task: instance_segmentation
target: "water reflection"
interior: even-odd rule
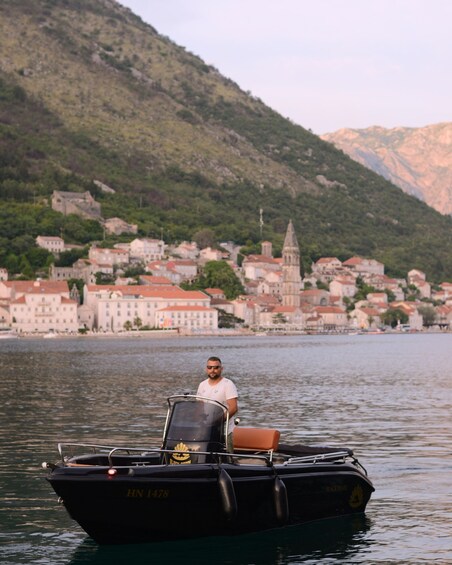
[[[281,565],[303,563],[318,563],[319,559],[328,557],[330,563],[352,562],[355,554],[365,550],[367,544],[364,534],[370,527],[370,521],[363,515],[358,516],[338,518],[325,521],[244,536],[158,543],[152,544],[100,547],[88,540],[81,544],[73,554],[70,565],[99,565],[139,563],[164,563],[168,565],[177,564],[210,565],[214,562],[223,565],[246,565],[250,564],[269,565]]]

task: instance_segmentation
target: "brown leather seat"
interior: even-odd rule
[[[251,428],[235,427],[233,433],[233,440],[234,450],[239,450],[257,452],[267,451],[268,452],[275,451],[278,447],[280,433],[278,430],[262,428]]]

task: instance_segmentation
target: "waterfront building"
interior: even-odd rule
[[[347,314],[345,310],[342,308],[334,306],[317,306],[313,308],[313,313],[319,316],[323,319],[323,327],[325,330],[336,331],[341,331],[347,328],[348,324]]]
[[[124,330],[127,325],[137,328],[142,326],[155,327],[162,327],[162,317],[158,315],[158,311],[175,306],[194,306],[210,309],[210,297],[201,291],[186,291],[177,287],[173,287],[149,285],[132,285],[126,286],[104,285],[84,285],[84,304],[94,312],[94,327],[101,331],[119,332]],[[204,318],[202,312],[207,310],[202,310],[192,316],[198,320]],[[181,323],[188,320],[190,316],[180,314]],[[170,320],[177,320],[177,314],[168,314]],[[208,317],[209,325],[215,318]]]
[[[179,305],[181,306],[169,306],[159,309],[156,313],[155,326],[159,328],[172,329],[176,328],[185,332],[202,331],[210,331],[218,329],[218,311],[214,308],[203,306]]]
[[[362,306],[364,307],[355,308],[350,314],[351,319],[356,321],[355,324],[357,328],[369,330],[367,329],[377,328],[381,325],[380,312],[377,308],[366,307]]]
[[[390,306],[394,309],[399,309],[403,311],[408,317],[408,325],[411,330],[415,330],[420,331],[423,327],[423,320],[422,315],[418,312],[417,307],[422,303],[417,303],[406,301],[393,301]]]
[[[47,333],[51,331],[58,332],[77,332],[79,327],[77,313],[78,302],[70,298],[70,291],[66,282],[42,281],[11,281],[7,284],[10,322],[11,327],[21,333]]]

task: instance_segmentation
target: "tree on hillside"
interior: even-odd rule
[[[229,264],[224,261],[210,261],[205,264],[203,276],[205,281],[205,288],[221,288],[223,291],[227,299],[234,299],[239,295],[244,293],[244,289],[240,281]]]
[[[362,278],[359,275],[356,280],[356,284],[358,288],[358,290],[355,295],[354,297],[354,301],[365,300],[368,294],[376,292],[376,288],[364,282]]]
[[[204,267],[203,272],[200,276],[191,283],[182,283],[181,287],[186,290],[202,290],[208,288],[218,288],[222,289],[227,299],[234,299],[239,295],[244,293],[244,289],[240,281],[229,264],[224,261],[208,261]]]
[[[58,257],[55,261],[55,267],[69,267],[73,265],[77,260],[83,257],[88,257],[87,248],[80,249],[74,248],[61,252]]]
[[[200,249],[203,249],[207,247],[214,247],[216,243],[216,238],[214,233],[210,228],[206,228],[196,232],[193,236],[193,239],[197,244]]]

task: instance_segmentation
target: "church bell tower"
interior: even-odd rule
[[[283,256],[283,262],[282,269],[283,273],[282,294],[282,305],[287,306],[300,307],[300,293],[302,284],[300,270],[300,252],[292,221],[290,219],[288,226],[284,242],[282,254]]]

